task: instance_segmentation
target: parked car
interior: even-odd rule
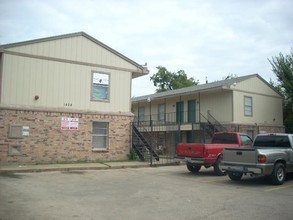
[[[280,133],[278,134],[261,134],[257,135],[255,139],[253,144],[253,148],[247,149],[237,149],[229,148],[224,149],[223,155],[223,159],[220,164],[220,169],[221,169],[227,172],[231,180],[237,181],[242,179],[243,174],[249,174],[253,176],[258,175],[268,176],[272,184],[279,185],[283,184],[286,178],[286,174],[293,171],[293,134],[286,134]]]
[[[210,144],[196,143],[181,143],[177,145],[176,156],[178,160],[186,162],[187,169],[191,172],[195,173],[199,172],[202,165],[207,168],[214,165],[214,170],[217,175],[225,175],[225,173],[219,168],[219,164],[221,160],[221,156],[224,148],[234,148],[247,147],[251,147],[252,141],[250,137],[246,134],[235,132],[216,132],[213,136]]]

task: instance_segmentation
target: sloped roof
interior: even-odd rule
[[[73,37],[82,36],[93,42],[112,53],[130,63],[140,69],[142,73],[142,75],[145,75],[149,73],[149,70],[141,65],[132,60],[115,50],[103,43],[92,37],[86,33],[84,32],[75,32],[77,33],[73,33],[55,36],[37,39],[20,42],[13,43],[2,45],[0,45],[0,52],[2,52],[6,49],[12,48],[15,47],[27,45],[36,43],[40,43],[50,41],[63,39]]]
[[[143,101],[148,100],[146,99],[151,98],[151,100],[163,98],[173,96],[185,95],[186,94],[195,93],[205,91],[211,91],[215,89],[219,89],[224,87],[224,86],[228,87],[233,85],[234,83],[238,83],[245,80],[255,77],[257,77],[274,90],[281,96],[283,95],[278,92],[278,91],[257,74],[251,74],[253,75],[248,75],[240,77],[229,79],[212,82],[210,83],[197,85],[183,88],[179,89],[173,90],[147,95],[131,98],[132,102]]]

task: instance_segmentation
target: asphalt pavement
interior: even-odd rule
[[[244,177],[242,181],[232,181],[226,176],[216,176],[212,168],[203,168],[196,175],[188,171],[185,166],[163,166],[151,168],[147,162],[145,167],[140,167],[144,162],[111,162],[101,167],[105,170],[78,170],[49,172],[19,173],[0,174],[0,220],[7,220],[110,220],[174,220],[181,219],[192,220],[196,219],[205,220],[245,220],[249,219],[266,220],[292,220],[293,194],[292,186],[293,182],[290,178],[281,186],[270,185],[265,178]],[[110,168],[121,168],[131,166],[142,168],[116,169]]]

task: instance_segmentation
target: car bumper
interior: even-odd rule
[[[182,161],[187,163],[191,163],[200,165],[204,165],[205,163],[205,162],[204,158],[198,158],[182,157],[178,156],[174,158],[176,159],[174,160]]]
[[[274,165],[272,164],[263,164],[249,165],[245,165],[227,164],[220,164],[220,169],[221,169],[228,172],[232,172],[247,173],[255,174],[260,175],[269,175],[272,173]]]

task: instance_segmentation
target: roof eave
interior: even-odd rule
[[[149,74],[149,70],[145,67],[141,68],[143,69],[137,69],[137,71],[132,72],[132,79],[139,77],[144,76]]]
[[[136,98],[137,97],[132,98],[132,103],[140,102],[143,101],[143,102],[148,100],[150,98],[152,100],[158,100],[173,97],[171,98],[183,96],[185,95],[196,94],[204,92],[209,92],[218,91],[224,89],[226,89],[221,86],[217,86],[219,87],[208,88],[210,89],[204,89],[189,91],[173,94],[162,95],[159,93],[152,94],[148,95],[141,96]]]

